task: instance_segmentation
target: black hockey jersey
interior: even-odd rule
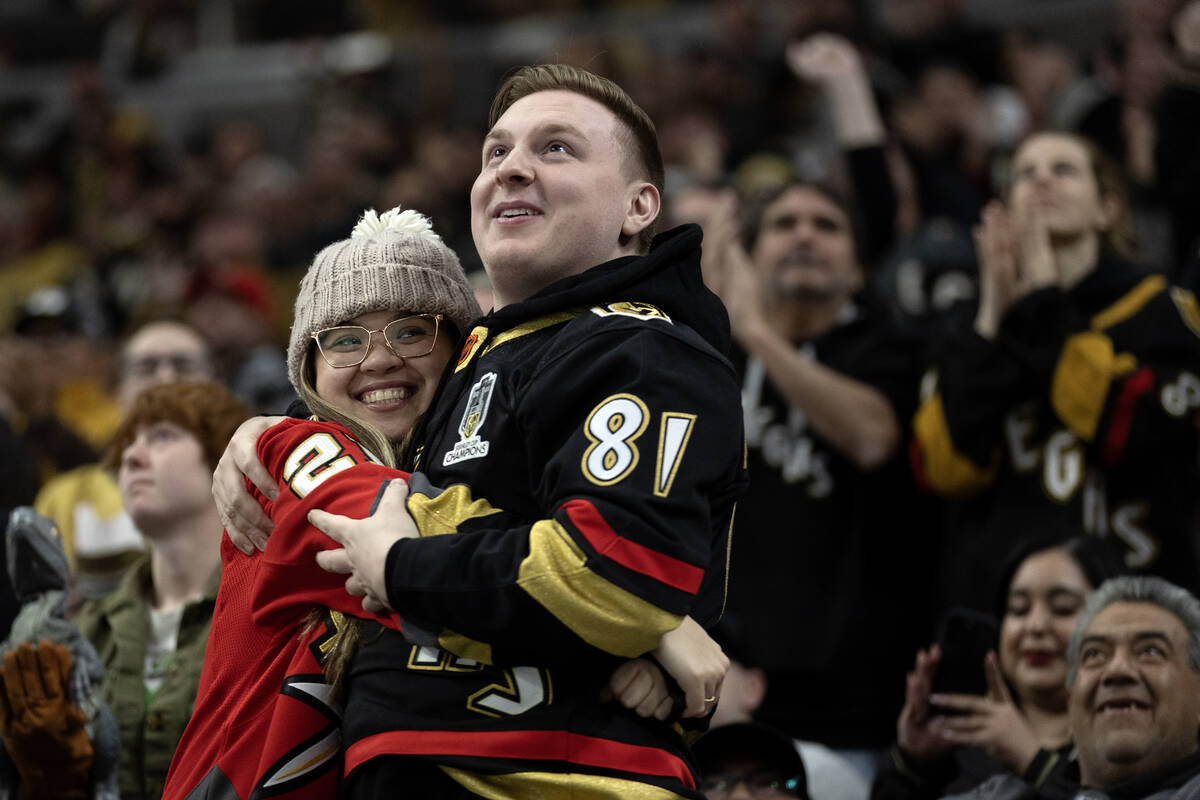
[[[914,464],[931,489],[947,495],[971,497],[956,507],[948,533],[953,568],[950,599],[990,608],[993,571],[1015,547],[1035,540],[1051,543],[1083,533],[1116,537],[1125,547],[1129,566],[1161,575],[1194,591],[1200,590],[1200,573],[1192,532],[1197,480],[1197,410],[1200,406],[1200,317],[1194,296],[1157,275],[1143,275],[1113,256],[1104,256],[1094,271],[1070,291],[1043,289],[1016,302],[1006,315],[996,341],[986,341],[965,326],[945,340],[923,387],[923,401],[915,417]]]
[[[431,635],[413,645],[385,632],[362,648],[352,669],[346,717],[347,771],[377,754],[410,755],[433,761],[466,787],[490,797],[528,797],[569,785],[575,797],[698,797],[693,766],[681,730],[598,700],[598,693],[619,660],[645,654],[688,613],[705,625],[721,614],[733,506],[744,485],[742,422],[736,378],[723,353],[729,343],[725,310],[699,279],[699,230],[692,225],[660,236],[649,256],[618,259],[552,285],[528,300],[493,313],[469,334],[425,421],[417,463],[433,483],[506,509],[528,524],[456,534],[454,520],[412,511],[424,538],[396,542],[386,561],[390,603],[404,618],[410,639],[419,627]]]

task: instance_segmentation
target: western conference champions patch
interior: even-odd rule
[[[447,466],[471,459],[484,457],[489,453],[490,443],[479,436],[479,432],[487,416],[497,376],[494,372],[487,372],[472,387],[458,429],[461,439],[443,456],[443,466]]]

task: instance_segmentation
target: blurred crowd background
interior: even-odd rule
[[[693,219],[692,190],[731,185],[746,192],[787,172],[844,183],[844,162],[821,85],[790,70],[784,48],[821,30],[839,33],[859,47],[889,138],[887,147],[898,199],[893,232],[871,274],[898,308],[915,319],[973,293],[970,230],[1012,145],[1027,131],[1053,125],[1087,132],[1126,167],[1147,264],[1188,284],[1200,168],[1192,146],[1200,22],[1192,22],[1190,42],[1171,34],[1179,0],[734,0],[386,2],[382,0],[6,0],[0,7],[0,411],[36,450],[39,483],[74,464],[92,462],[115,424],[116,341],[148,318],[178,314],[209,336],[224,379],[257,410],[281,411],[289,395],[281,360],[295,285],[313,252],[346,232],[365,207],[412,206],[424,211],[484,284],[470,238],[466,197],[478,164],[461,156],[481,140],[489,94],[512,65],[547,60],[574,63],[618,80],[657,121],[668,166],[667,213]]]

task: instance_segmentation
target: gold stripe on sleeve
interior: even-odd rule
[[[915,415],[913,424],[916,440],[921,451],[924,476],[930,488],[937,492],[948,494],[968,493],[980,490],[990,485],[996,476],[998,465],[998,458],[987,468],[981,468],[967,457],[955,449],[946,420],[940,393],[935,391],[924,400]]]
[[[523,772],[491,775],[474,773],[443,766],[442,770],[458,783],[473,793],[492,800],[527,800],[532,797],[541,800],[609,800],[620,797],[624,800],[681,800],[681,796],[666,789],[641,782],[603,776],[578,773],[565,774],[542,772]]]
[[[1155,295],[1164,289],[1167,284],[1165,277],[1161,275],[1152,275],[1145,278],[1116,302],[1093,317],[1090,324],[1093,330],[1098,331],[1107,329],[1135,315]]]
[[[1090,442],[1094,439],[1101,415],[1113,380],[1134,371],[1137,365],[1136,359],[1129,353],[1115,354],[1109,336],[1096,331],[1088,331],[1073,335],[1067,339],[1054,372],[1051,389],[1051,403],[1056,414],[1081,440]]]
[[[644,654],[657,646],[663,634],[679,626],[682,619],[606,580],[587,567],[584,553],[556,520],[541,520],[533,525],[529,534],[530,552],[519,567],[518,585],[535,600],[589,644],[616,655],[631,658]]]
[[[411,494],[406,505],[417,526],[422,537],[456,533],[460,525],[467,520],[495,514],[500,511],[482,498],[473,498],[468,487],[462,484],[456,484],[433,496],[420,493]]]
[[[472,639],[449,629],[443,629],[438,636],[439,645],[448,652],[489,665],[493,664],[492,648],[489,644]]]
[[[1173,287],[1170,291],[1170,295],[1177,308],[1184,323],[1194,335],[1200,337],[1200,312],[1195,295],[1190,291],[1181,287]]]

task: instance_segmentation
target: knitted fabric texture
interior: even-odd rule
[[[316,331],[345,322],[365,313],[386,309],[416,313],[442,313],[464,334],[481,312],[469,282],[456,255],[430,230],[420,230],[418,226],[363,232],[361,223],[352,237],[329,245],[318,253],[300,285],[296,300],[288,352],[288,376],[293,386],[299,390],[301,372],[309,343]]]

